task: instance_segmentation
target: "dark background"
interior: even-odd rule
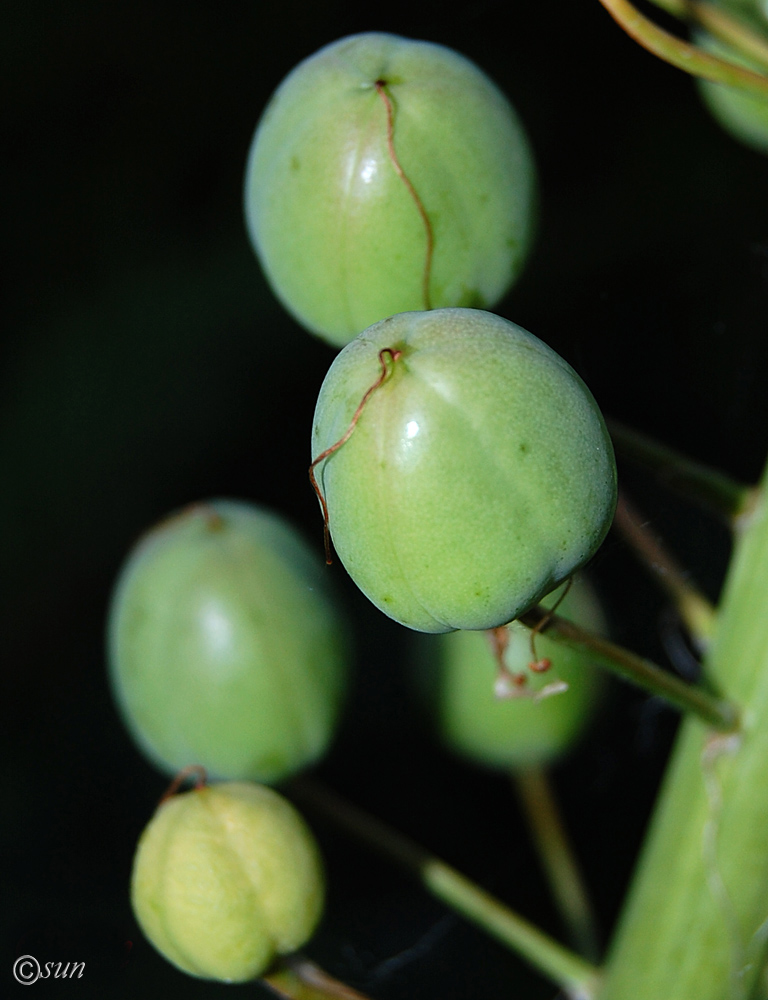
[[[341,35],[381,29],[451,45],[477,61],[509,93],[528,129],[540,169],[540,232],[527,271],[499,311],[546,340],[579,370],[605,412],[748,481],[758,477],[767,443],[768,163],[721,132],[699,103],[693,83],[632,45],[597,4],[475,3],[373,7],[347,3],[176,2],[27,0],[3,4],[0,40],[3,347],[0,377],[0,659],[2,980],[9,984],[15,956],[87,962],[81,981],[35,984],[33,992],[97,997],[206,996],[244,989],[197,982],[173,970],[144,941],[129,912],[128,881],[134,845],[166,783],[134,750],[113,708],[105,679],[103,628],[110,589],[126,552],[139,533],[174,507],[213,495],[248,498],[283,512],[321,548],[321,522],[306,476],[314,398],[334,352],[297,328],[270,296],[244,235],[240,200],[244,160],[256,121],[272,89],[297,61]],[[409,701],[402,668],[408,637],[356,594],[338,565],[331,570],[348,600],[359,640],[357,682],[341,734],[320,774],[338,789],[441,855],[556,934],[562,934],[507,781],[455,760],[434,745]],[[330,881],[328,915],[307,952],[328,969],[377,998],[553,997],[557,991],[496,944],[447,912],[398,871],[310,815],[327,857]],[[554,775],[606,934],[615,919],[674,730],[675,713],[619,685],[591,735]],[[613,534],[594,563],[616,639],[664,662],[664,603]],[[725,529],[622,465],[622,480],[714,598],[728,557]]]

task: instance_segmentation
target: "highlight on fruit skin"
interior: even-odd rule
[[[322,560],[285,520],[275,514],[245,502],[219,499],[193,505],[159,524],[139,541],[124,565],[112,596],[108,628],[108,657],[113,694],[132,737],[152,763],[171,774],[193,761],[203,765],[212,777],[277,782],[320,759],[333,736],[345,693],[349,658],[345,625]]]
[[[574,745],[595,713],[603,688],[602,673],[590,660],[588,654],[564,646],[543,634],[534,639],[537,656],[551,660],[552,667],[545,673],[534,673],[528,668],[532,659],[530,630],[518,623],[508,625],[509,640],[503,658],[509,673],[526,678],[522,690],[529,697],[499,698],[493,693],[498,664],[487,633],[466,630],[419,638],[413,672],[425,707],[442,742],[454,752],[482,766],[501,770],[550,764]],[[581,575],[575,576],[556,613],[597,634],[605,634],[605,620],[593,590]],[[555,680],[565,682],[568,690],[536,701],[534,694]],[[542,601],[549,608],[561,595],[560,589]]]
[[[192,976],[229,982],[245,982],[263,974],[277,957],[297,950],[310,938],[322,914],[325,882],[321,859],[313,835],[293,806],[272,789],[251,783],[230,783],[202,787],[164,800],[139,839],[130,883],[133,912],[146,937],[167,960]]]
[[[245,183],[245,217],[250,238],[273,290],[300,323],[336,346],[343,346],[370,324],[402,311],[434,307],[495,305],[518,276],[531,243],[535,197],[535,169],[526,134],[507,98],[473,62],[447,47],[383,33],[364,33],[328,45],[298,65],[277,88],[255,132],[247,163]]]
[[[337,356],[321,388],[314,417],[311,456],[315,459],[345,436],[361,401],[386,363],[388,376],[370,395],[349,438],[315,467],[319,487],[326,501],[333,544],[350,576],[378,608],[407,627],[426,632],[494,628],[516,618],[592,558],[612,521],[616,499],[616,472],[611,441],[593,396],[572,368],[544,343],[513,323],[481,310],[449,309],[401,314],[370,327]],[[388,359],[387,350],[399,352],[396,360]]]

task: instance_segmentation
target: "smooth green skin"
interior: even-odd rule
[[[741,732],[735,735],[717,734],[690,714],[682,722],[631,887],[608,954],[600,1000],[765,1000],[768,958],[768,680],[768,470],[766,466],[756,507],[741,522],[718,610],[717,626],[702,667],[712,686],[742,709]]]
[[[241,502],[217,500],[193,506],[159,525],[139,542],[123,569],[113,595],[108,632],[110,671],[115,699],[137,744],[155,765],[170,774],[190,764],[202,764],[213,777],[278,782],[320,758],[333,735],[345,688],[347,656],[344,626],[330,592],[324,565],[290,527],[274,514]]]
[[[727,9],[736,16],[753,24],[764,24],[768,19],[768,3],[764,0],[714,0],[716,5]]]
[[[504,770],[549,764],[573,745],[594,713],[601,687],[602,673],[590,662],[589,657],[543,636],[536,637],[536,655],[550,659],[553,665],[547,673],[537,674],[528,669],[532,658],[530,629],[512,622],[504,660],[509,672],[526,676],[525,691],[531,695],[556,680],[568,683],[568,690],[536,701],[529,697],[499,699],[493,692],[498,665],[487,633],[464,631],[423,638],[420,651],[426,660],[421,666],[428,708],[443,742],[452,750],[485,767]],[[556,612],[595,633],[604,633],[604,619],[592,590],[577,576]],[[544,605],[552,606],[560,591],[545,598]]]
[[[535,178],[528,141],[512,107],[495,85],[468,59],[445,47],[378,32],[348,37],[327,46],[295,68],[276,91],[256,131],[248,159],[245,184],[245,215],[250,238],[276,295],[303,326],[341,347],[370,325],[397,312],[426,308],[422,288],[426,257],[426,229],[413,199],[395,170],[387,147],[387,113],[374,84],[383,79],[394,106],[394,144],[397,158],[421,200],[433,227],[434,247],[430,287],[431,306],[491,306],[500,300],[519,273],[531,239]]]
[[[227,783],[177,795],[161,804],[140,838],[133,865],[131,897],[134,914],[146,937],[173,965],[194,976],[231,982],[244,982],[262,974],[277,956],[297,950],[310,938],[322,913],[324,898],[324,873],[315,840],[299,814],[285,799],[267,787],[245,783]]]
[[[697,84],[703,100],[718,124],[736,140],[761,153],[768,154],[768,101],[735,88],[699,79]],[[696,42],[704,50],[736,64],[763,73],[763,68],[755,64],[738,52],[703,32],[696,34]]]
[[[478,310],[450,309],[400,314],[369,328],[337,356],[323,383],[316,408],[312,440],[313,458],[343,437],[363,396],[380,374],[379,351],[389,347],[404,351],[384,383],[372,393],[350,438],[318,466],[319,483],[327,501],[332,542],[351,577],[378,608],[402,624],[423,632],[492,628],[510,622],[592,557],[610,525],[617,497],[612,445],[594,398],[572,368],[540,340],[504,319]]]

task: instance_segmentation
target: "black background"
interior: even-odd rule
[[[166,785],[131,745],[112,706],[105,678],[102,629],[111,586],[130,544],[153,521],[186,502],[217,495],[248,498],[285,513],[321,548],[321,522],[307,479],[309,428],[317,390],[335,352],[298,329],[271,298],[247,242],[241,217],[241,175],[253,128],[272,89],[297,61],[341,35],[381,29],[451,45],[477,61],[509,93],[528,129],[540,170],[540,232],[526,272],[499,311],[549,342],[579,370],[605,412],[748,481],[758,477],[767,443],[768,163],[721,132],[700,104],[692,81],[633,46],[596,3],[365,6],[346,3],[175,2],[28,0],[4,3],[0,33],[4,336],[0,384],[1,775],[0,780],[1,978],[18,991],[10,970],[16,956],[87,962],[82,980],[29,986],[32,992],[104,997],[202,996],[261,987],[225,987],[189,979],[161,960],[136,929],[127,898],[134,844]],[[369,607],[334,567],[357,626],[357,682],[342,731],[320,775],[348,796],[431,848],[557,935],[562,934],[506,778],[481,772],[437,749],[410,703],[403,668],[408,636]],[[515,957],[445,910],[395,869],[310,815],[327,857],[331,891],[326,919],[307,952],[328,969],[377,998],[553,997],[556,991]],[[618,911],[675,727],[675,713],[619,685],[590,736],[554,776],[607,935]],[[611,535],[593,565],[616,639],[664,662],[665,606],[617,536]],[[716,597],[729,550],[725,529],[622,465],[622,480],[712,597]]]

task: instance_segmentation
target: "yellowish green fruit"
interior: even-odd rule
[[[402,624],[424,632],[494,628],[516,618],[591,558],[609,528],[616,500],[616,473],[612,447],[600,412],[587,387],[567,363],[536,337],[498,316],[477,310],[450,309],[400,314],[371,327],[338,354],[323,383],[316,408],[312,444],[315,459],[346,435],[363,398],[379,376],[383,359],[389,375],[370,395],[349,438],[318,465],[317,477],[327,505],[333,544],[349,574],[378,608]]]
[[[474,63],[446,47],[383,33],[367,33],[344,38],[320,50],[295,68],[277,89],[256,131],[248,159],[245,183],[245,216],[251,240],[274,291],[302,325],[340,347],[373,323],[401,311],[448,306],[493,307],[519,274],[531,240],[534,193],[534,165],[525,134],[508,100]],[[428,219],[433,247],[429,265],[427,228],[416,198]]]
[[[601,674],[584,652],[578,652],[541,635],[536,638],[536,655],[551,660],[552,667],[545,673],[534,673],[528,668],[532,658],[530,630],[516,622],[508,626],[509,638],[503,661],[511,674],[526,677],[520,697],[499,698],[494,695],[494,684],[499,667],[487,633],[463,631],[421,639],[419,672],[425,689],[427,705],[442,741],[457,753],[489,768],[504,769],[546,765],[572,747],[596,709],[601,687]],[[577,576],[556,612],[595,633],[604,632],[604,620],[595,595],[582,578]],[[536,701],[535,694],[554,681],[566,682],[568,689]],[[560,592],[541,602],[550,607]]]
[[[253,505],[228,499],[195,504],[161,523],[140,540],[124,566],[113,595],[109,619],[109,664],[114,695],[131,734],[152,763],[171,774],[193,762],[203,765],[212,777],[276,782],[317,761],[333,737],[345,690],[348,664],[346,630],[322,561],[283,519]]]
[[[295,951],[310,938],[321,915],[324,897],[324,878],[320,857],[313,836],[298,813],[285,799],[269,788],[248,783],[229,783],[200,788],[163,801],[140,838],[134,861],[131,888],[132,907],[144,934],[169,962],[193,976],[232,982],[243,982],[261,975],[277,956]]]

